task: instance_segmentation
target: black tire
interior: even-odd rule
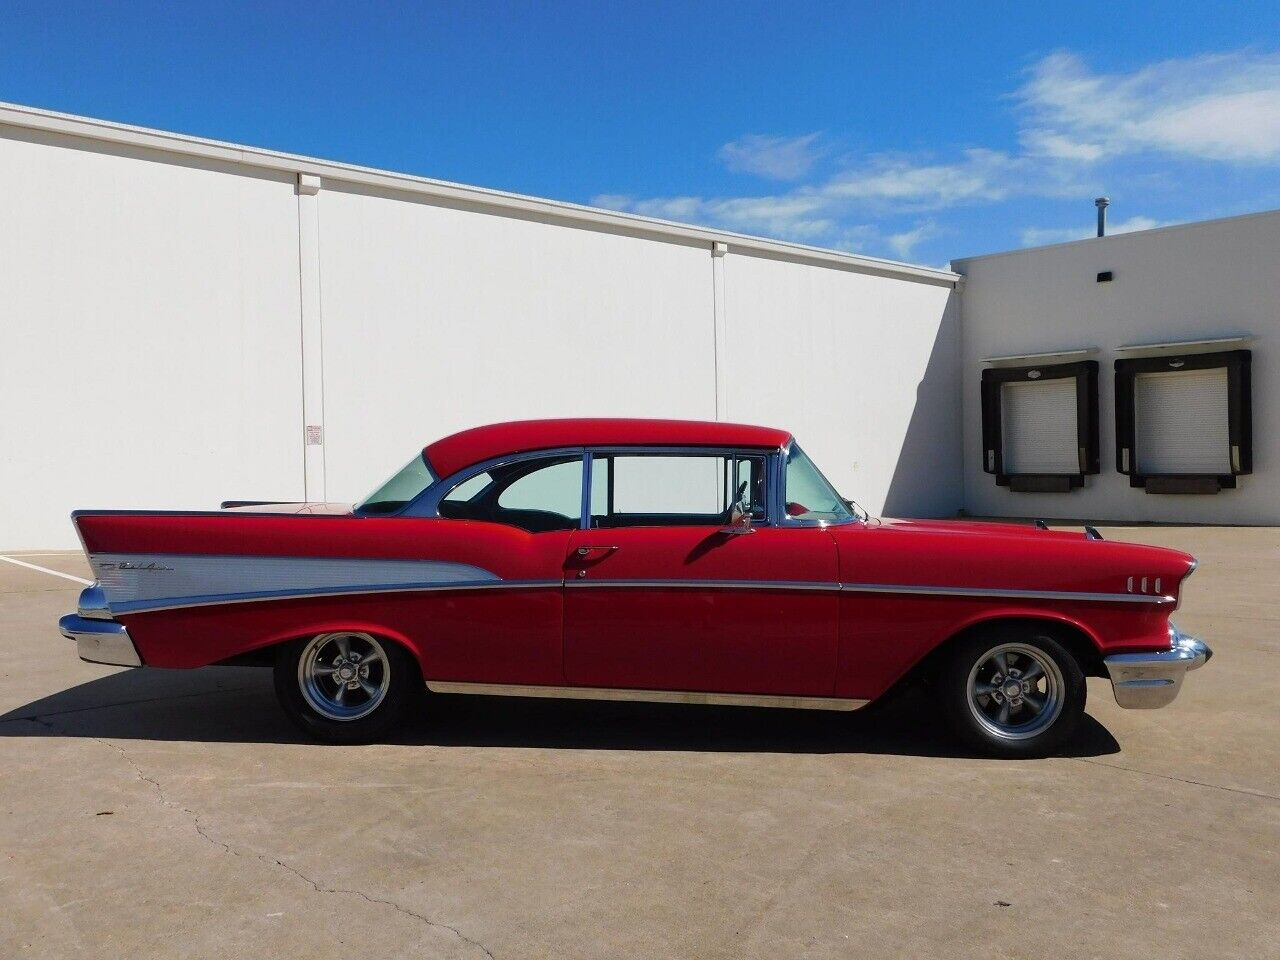
[[[327,742],[345,744],[367,743],[382,738],[424,694],[425,689],[417,659],[402,645],[361,632],[338,632],[305,637],[280,646],[274,666],[274,683],[278,699],[288,718],[310,737]],[[338,663],[353,675],[349,684],[338,684]],[[343,710],[348,690],[355,702]],[[338,686],[348,687],[339,694]],[[374,695],[365,694],[372,687]]]
[[[934,679],[945,719],[963,742],[980,754],[1008,758],[1039,758],[1054,753],[1072,737],[1084,713],[1087,687],[1077,658],[1045,629],[1030,625],[1003,625],[977,631],[957,642],[944,656]],[[1008,673],[1000,673],[1000,663],[1004,663]],[[1009,696],[1016,684],[1020,691]]]

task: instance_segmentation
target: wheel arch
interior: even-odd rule
[[[975,634],[995,628],[1038,628],[1046,631],[1072,654],[1085,676],[1106,676],[1100,644],[1092,631],[1077,620],[1057,612],[1037,610],[1009,610],[988,612],[954,626],[946,636],[900,676],[885,694],[930,678],[949,650]]]
[[[421,648],[402,632],[382,624],[344,619],[326,619],[295,626],[260,637],[250,648],[238,654],[216,662],[220,665],[257,666],[273,666],[279,648],[302,639],[308,639],[324,633],[353,632],[370,634],[380,640],[393,643],[405,649],[418,665],[419,672],[425,676],[425,665]]]
[[[1071,653],[1086,676],[1106,676],[1100,644],[1091,631],[1077,620],[1063,615],[1043,612],[1020,612],[987,616],[964,625],[951,634],[930,655],[935,655],[944,648],[949,648],[975,634],[994,628],[1026,628],[1043,630],[1060,643]]]

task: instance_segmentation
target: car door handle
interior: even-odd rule
[[[576,551],[579,556],[584,557],[588,556],[592,553],[601,551],[608,552],[613,552],[620,548],[616,545],[594,545],[590,546],[579,546]]]

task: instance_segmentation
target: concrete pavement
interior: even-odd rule
[[[1214,646],[1215,660],[1188,678],[1178,702],[1162,711],[1120,711],[1105,680],[1090,680],[1089,721],[1066,757],[1020,762],[966,758],[914,699],[862,717],[756,710],[442,697],[391,744],[347,748],[305,743],[282,718],[265,670],[129,671],[81,663],[55,629],[57,616],[74,608],[77,583],[0,562],[0,957],[498,957],[949,957],[1280,957],[1280,530],[1171,528],[1104,528],[1105,537],[1180,546],[1202,559],[1176,620]],[[73,576],[88,576],[82,557],[65,554],[18,557]]]

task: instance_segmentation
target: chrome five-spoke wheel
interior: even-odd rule
[[[1064,682],[1062,673],[1054,659],[1043,651],[1024,643],[1004,643],[989,650],[977,659],[969,673],[967,684],[968,701],[975,719],[995,736],[1003,739],[1018,740],[1033,737],[1051,726],[1062,710]]]
[[[937,665],[934,680],[941,705],[954,732],[980,753],[1014,758],[1037,757],[1053,752],[1070,738],[1083,715],[1087,688],[1080,663],[1053,626],[1013,622],[978,628],[951,644]]]
[[[308,705],[324,718],[344,722],[359,720],[373,713],[383,701],[390,686],[391,674],[386,651],[377,639],[366,633],[343,632],[321,634],[311,639],[298,658],[297,677],[300,690]]]
[[[324,633],[291,641],[278,646],[273,678],[278,698],[288,717],[309,735],[331,742],[349,744],[371,742],[387,733],[424,691],[419,660],[406,646],[387,638],[355,630]]]

